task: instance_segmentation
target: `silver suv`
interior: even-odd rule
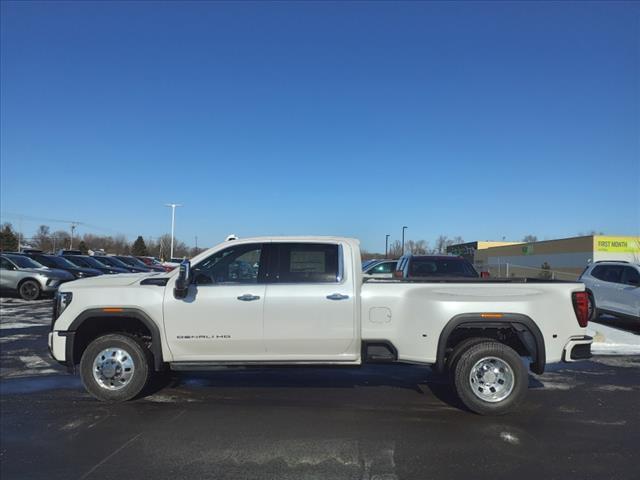
[[[28,257],[18,254],[12,254],[9,253],[0,255],[0,289],[16,291],[24,300],[34,300],[40,297],[43,293],[55,292],[59,285],[66,281],[74,280],[74,276],[66,271],[55,269],[49,269]]]
[[[581,276],[580,281],[584,283],[590,296],[590,319],[595,319],[601,312],[622,317],[629,317],[640,322],[640,265],[621,261],[599,261],[587,267]]]

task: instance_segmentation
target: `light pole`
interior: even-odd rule
[[[172,213],[171,234],[170,259],[174,258],[174,241],[175,219],[175,209],[178,207],[184,206],[180,204],[170,203],[172,204],[165,204],[165,206],[173,208],[172,209]]]
[[[407,226],[403,226],[402,229],[402,255],[404,255],[405,251],[405,231],[408,227]]]
[[[78,226],[74,223],[71,223],[71,227],[70,246],[70,250],[74,249],[73,248],[73,242],[74,232],[77,227]],[[54,252],[55,254],[55,251]]]
[[[390,235],[388,234],[386,234],[385,243],[385,260],[388,256],[388,243]]]

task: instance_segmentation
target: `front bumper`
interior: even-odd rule
[[[51,331],[48,335],[48,340],[49,350],[52,357],[55,360],[59,363],[66,366],[69,371],[73,373],[75,366],[72,361],[75,336],[76,331]]]
[[[586,360],[592,358],[591,349],[591,345],[593,342],[593,338],[589,336],[582,336],[578,337],[572,337],[564,347],[562,359],[565,362],[573,362],[581,360]]]

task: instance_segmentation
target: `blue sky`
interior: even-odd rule
[[[385,233],[398,240],[402,225],[408,225],[407,238],[430,240],[440,234],[475,239],[520,239],[530,232],[542,239],[569,236],[592,230],[621,235],[640,234],[640,4],[606,2],[464,3],[374,2],[328,3],[1,2],[1,220],[15,222],[14,213],[43,218],[79,220],[103,229],[80,227],[79,232],[156,236],[170,230],[170,211],[162,204],[179,201],[176,236],[190,244],[213,245],[232,232],[242,236],[269,234],[329,234],[355,236],[370,250],[383,250]],[[25,221],[22,228],[28,236],[42,222]]]

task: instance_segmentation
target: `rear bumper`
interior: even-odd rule
[[[562,360],[565,362],[574,362],[576,361],[590,359],[592,355],[591,352],[591,345],[593,342],[593,338],[589,336],[582,336],[578,337],[572,337],[564,347]]]

